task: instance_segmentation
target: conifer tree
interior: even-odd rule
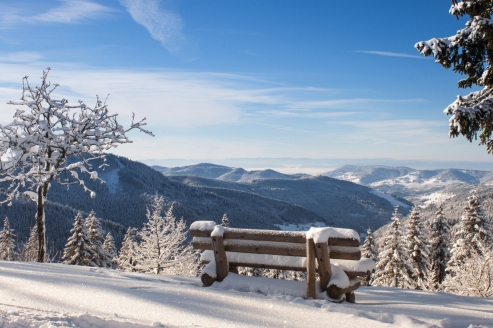
[[[463,259],[462,263],[452,267],[452,274],[448,275],[443,283],[446,292],[467,296],[493,297],[493,251],[491,247],[487,247],[484,241],[480,240],[476,248],[471,248],[469,256]]]
[[[429,252],[425,240],[424,233],[425,229],[419,215],[417,207],[415,206],[412,211],[409,220],[406,231],[407,232],[406,239],[406,244],[409,257],[409,263],[412,268],[413,266],[413,271],[409,273],[414,282],[417,289],[422,289],[426,287],[427,277],[428,258]]]
[[[166,212],[164,217],[161,216],[164,206],[162,197],[156,195],[151,206],[152,212],[148,207],[146,216],[148,220],[144,225],[143,229],[138,234],[142,240],[139,246],[138,266],[141,271],[151,273],[159,274],[161,273],[174,274],[195,275],[197,267],[197,253],[192,249],[191,245],[185,243],[187,236],[186,226],[182,218],[178,222],[173,214],[173,207],[171,206]]]
[[[476,190],[472,190],[464,209],[464,213],[460,219],[458,228],[455,234],[455,241],[450,251],[451,257],[448,263],[448,267],[447,272],[453,272],[455,267],[462,265],[466,259],[470,257],[473,249],[479,251],[479,246],[483,243],[488,246],[489,242],[491,239],[491,234],[487,220],[484,216],[481,209],[478,195]]]
[[[22,246],[22,250],[21,252],[23,261],[37,261],[38,247],[38,240],[37,225],[34,225],[30,232],[29,238],[28,239],[26,243]]]
[[[368,228],[367,233],[367,237],[366,237],[363,245],[361,248],[361,256],[365,258],[368,258],[374,261],[377,261],[378,255],[378,254],[371,228]],[[366,277],[364,281],[362,281],[363,286],[364,285],[370,285],[372,273],[369,273]]]
[[[430,226],[430,234],[429,255],[430,262],[429,267],[428,288],[435,291],[440,289],[440,287],[444,280],[446,275],[447,262],[449,258],[449,242],[448,238],[449,234],[449,226],[444,214],[442,205],[440,204],[434,218]]]
[[[405,243],[400,230],[400,216],[398,212],[398,206],[396,206],[395,211],[391,219],[392,221],[388,235],[384,237],[383,244],[383,248],[378,257],[378,261],[376,265],[376,271],[373,276],[373,280],[371,284],[374,286],[388,286],[404,288],[415,288],[415,282],[410,276],[410,274],[414,274],[414,269],[409,262],[409,256],[405,247]]]
[[[64,251],[62,258],[64,264],[74,265],[91,266],[99,266],[92,260],[97,257],[92,248],[90,239],[88,238],[86,228],[83,221],[80,211],[75,217],[73,227],[70,231],[72,235],[68,239]]]
[[[109,262],[106,263],[106,267],[114,269],[116,269],[118,265],[116,260],[117,258],[117,253],[115,243],[111,233],[108,232],[105,239],[103,244],[103,248],[106,252],[107,253]]]
[[[16,247],[15,238],[16,236],[13,231],[10,227],[9,221],[7,217],[5,217],[3,230],[0,233],[0,260],[7,261],[13,261],[18,259],[18,255],[15,249]]]
[[[222,218],[221,226],[228,227],[229,227],[229,220],[226,214],[224,214]]]
[[[106,267],[111,266],[111,260],[109,255],[103,247],[103,244],[105,239],[103,230],[101,226],[100,220],[96,217],[94,211],[91,211],[88,217],[86,218],[84,223],[87,231],[87,236],[90,241],[90,247],[92,251],[93,257],[92,261],[100,267]]]
[[[116,261],[119,269],[125,271],[129,272],[133,272],[137,271],[136,267],[138,262],[137,263],[138,251],[138,244],[135,237],[136,229],[129,227],[124,237],[121,249],[117,258]]]
[[[425,56],[433,55],[435,62],[440,64],[447,69],[452,67],[453,71],[466,77],[458,82],[458,88],[469,88],[473,86],[480,86],[481,90],[473,92],[466,96],[458,96],[456,100],[446,108],[444,112],[451,117],[449,121],[449,137],[456,137],[461,134],[471,142],[479,137],[479,145],[485,145],[488,153],[493,153],[493,141],[491,137],[493,130],[493,65],[492,47],[493,33],[491,16],[493,11],[493,0],[453,0],[449,12],[456,17],[463,16],[469,16],[465,28],[458,30],[455,35],[443,38],[434,38],[430,40],[416,43],[415,48]]]

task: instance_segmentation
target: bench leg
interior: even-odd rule
[[[355,297],[355,293],[354,292],[350,292],[345,294],[346,298],[346,301],[350,303],[355,303],[356,301]]]

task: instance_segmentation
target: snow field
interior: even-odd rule
[[[283,281],[265,278],[247,277],[231,274],[222,282],[207,288],[202,287],[199,278],[119,272],[114,270],[57,264],[44,264],[29,262],[0,262],[0,327],[119,327],[128,328],[149,326],[158,327],[390,327],[493,327],[493,299],[463,297],[440,293],[404,290],[387,287],[362,287],[356,291],[357,304],[337,304],[324,300],[306,300],[295,295],[305,288],[305,282]]]

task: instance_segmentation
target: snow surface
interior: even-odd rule
[[[325,223],[321,222],[313,222],[315,223],[301,224],[294,224],[290,223],[280,224],[274,224],[274,226],[276,226],[280,229],[286,231],[306,231],[310,229],[312,227],[325,227],[326,225]]]
[[[322,243],[328,241],[329,238],[334,238],[355,239],[360,241],[360,237],[358,233],[352,229],[334,228],[331,227],[317,228],[312,227],[306,234],[306,237],[314,240],[314,243]]]
[[[396,199],[392,196],[388,194],[383,193],[375,190],[371,190],[370,192],[375,195],[379,197],[383,198],[390,202],[393,206],[399,206],[407,208],[411,207],[409,205],[402,202]]]
[[[214,229],[216,225],[216,222],[212,221],[196,221],[192,223],[190,227],[190,230],[209,231]]]
[[[486,299],[420,291],[404,290],[388,287],[361,287],[356,292],[356,304],[344,303],[338,304],[325,300],[308,300],[291,295],[305,288],[305,282],[289,281],[278,281],[266,278],[246,277],[231,274],[222,282],[207,288],[202,287],[199,278],[121,272],[107,269],[51,264],[1,261],[0,266],[0,327],[12,328],[17,327],[121,327],[125,328],[146,327],[195,327],[353,327],[493,327],[493,299]]]

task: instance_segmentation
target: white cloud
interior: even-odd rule
[[[377,55],[383,56],[398,57],[414,58],[418,58],[423,59],[424,57],[425,56],[414,55],[402,53],[389,52],[383,51],[356,51],[354,52],[363,53]]]
[[[26,63],[31,62],[36,62],[42,59],[43,57],[41,54],[33,52],[15,52],[11,53],[5,52],[0,52],[0,62]]]
[[[9,10],[3,7],[4,14],[0,14],[0,27],[9,27],[16,26],[20,24],[32,24],[55,23],[61,23],[68,24],[81,23],[88,20],[100,19],[107,16],[116,10],[88,0],[60,0],[60,5],[43,13],[28,16],[24,15],[18,15],[16,12],[20,10],[13,10],[16,8],[9,8]]]
[[[118,0],[124,6],[135,22],[141,25],[148,30],[152,38],[160,42],[162,46],[172,54],[187,59],[195,59],[189,53],[190,43],[183,33],[184,22],[181,16],[171,8],[176,1],[169,0],[165,1],[159,0]],[[184,50],[187,50],[186,54]]]

